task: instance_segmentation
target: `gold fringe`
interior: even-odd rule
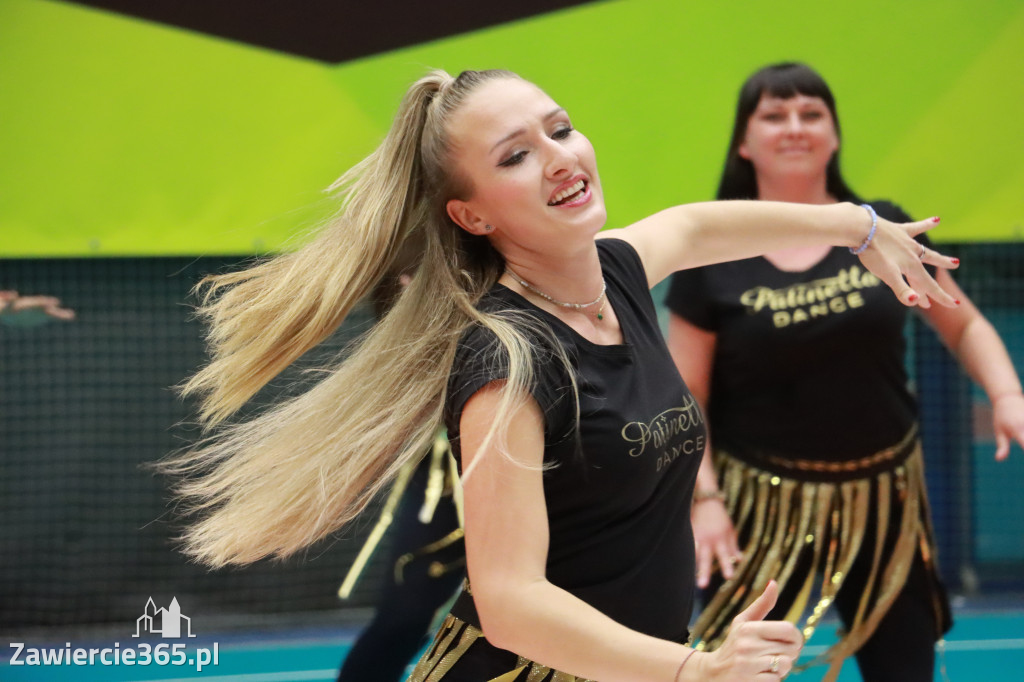
[[[460,658],[478,641],[486,642],[481,630],[449,614],[445,619],[433,642],[415,667],[407,682],[441,682]],[[486,682],[517,682],[525,672],[524,682],[593,682],[595,681],[574,676],[531,661],[519,656],[513,669]]]
[[[454,543],[463,537],[464,518],[461,486],[456,465],[446,434],[442,429],[437,435],[433,444],[423,505],[417,515],[421,523],[429,523],[442,497],[449,491],[455,504],[459,527],[440,540],[399,557],[393,569],[396,581],[402,584],[404,566],[417,557],[437,551]],[[419,462],[413,462],[402,467],[387,498],[378,520],[345,577],[337,594],[342,599],[347,599],[387,530],[393,521],[395,511]],[[452,570],[461,569],[465,563],[463,559],[447,564],[435,562],[429,567],[429,574],[433,577],[438,577]]]
[[[348,599],[358,579],[386,531],[393,521],[395,510],[406,488],[415,468],[416,464],[408,464],[401,469],[389,494],[378,520],[345,577],[338,591],[339,598]]]
[[[457,528],[441,539],[416,550],[402,555],[396,560],[394,568],[394,579],[397,584],[404,584],[404,567],[416,558],[437,552],[453,544],[464,537],[464,529]],[[432,562],[427,573],[432,577],[439,577],[452,570],[461,569],[465,564],[465,557],[448,564],[444,564],[436,561]]]
[[[418,516],[420,523],[429,524],[445,489],[445,457],[450,451],[450,445],[443,434],[437,434],[431,452],[431,458],[424,500]]]
[[[438,682],[448,673],[454,664],[482,634],[480,630],[450,615],[445,618],[430,648],[423,656],[408,679],[408,682]]]
[[[833,602],[864,543],[872,542],[872,568],[853,623],[842,639],[825,653],[797,669],[830,662],[830,668],[823,682],[834,682],[845,659],[855,653],[870,638],[906,580],[918,548],[930,566],[935,551],[929,523],[920,442],[913,442],[909,457],[891,471],[843,482],[808,482],[761,470],[718,451],[715,456],[730,515],[744,543],[744,557],[733,578],[725,582],[702,612],[693,629],[693,640],[699,650],[715,650],[725,638],[732,619],[761,594],[771,579],[777,580],[780,589],[796,588],[797,597],[784,618],[797,625],[809,640]],[[875,537],[864,537],[873,496],[878,509]],[[895,544],[887,543],[893,508],[902,508]],[[867,467],[895,457],[890,448],[865,460]],[[822,579],[812,608],[807,614],[818,575]]]

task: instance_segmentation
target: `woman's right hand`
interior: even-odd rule
[[[691,519],[696,547],[697,585],[700,589],[708,588],[714,560],[717,560],[723,576],[727,580],[733,577],[736,565],[744,558],[739,546],[734,526],[723,502],[715,497],[695,501],[691,513]]]
[[[754,680],[765,680],[782,679],[791,671],[803,645],[803,637],[794,625],[786,621],[763,621],[776,603],[779,591],[777,583],[773,580],[768,585],[763,593],[745,610],[733,619],[727,638],[718,649],[695,658],[696,665],[684,670],[681,681],[746,682]]]
[[[959,260],[944,255],[919,243],[912,238],[936,226],[940,220],[936,217],[909,223],[896,223],[877,217],[877,233],[859,257],[863,265],[890,287],[899,300],[906,305],[927,308],[934,302],[946,307],[954,307],[960,303],[946,292],[926,270],[925,264],[944,269],[955,269],[959,264]]]

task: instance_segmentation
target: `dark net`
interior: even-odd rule
[[[161,608],[176,597],[187,615],[208,614],[244,623],[261,614],[331,611],[371,604],[379,572],[373,563],[351,599],[341,603],[334,595],[375,518],[372,511],[332,540],[288,561],[266,561],[246,568],[211,571],[186,561],[175,549],[173,538],[180,530],[168,501],[167,482],[144,466],[184,445],[197,434],[188,424],[194,406],[180,401],[173,388],[205,361],[200,324],[191,318],[190,289],[203,275],[231,267],[228,259],[225,258],[0,260],[0,288],[56,295],[77,313],[76,321],[24,326],[0,325],[0,627],[4,630],[135,621],[151,595]],[[308,365],[338,351],[371,321],[368,308],[359,308]],[[258,396],[258,403],[298,387],[305,375],[291,371]]]
[[[187,424],[193,407],[182,402],[171,388],[204,362],[200,325],[190,318],[190,289],[202,275],[238,265],[236,258],[149,258],[145,259],[29,259],[0,261],[0,288],[57,295],[79,314],[75,322],[20,326],[0,325],[0,630],[17,631],[135,622],[151,596],[160,608],[177,596],[183,613],[221,624],[244,626],[272,614],[296,614],[305,619],[333,617],[350,608],[370,606],[385,568],[373,560],[350,601],[338,602],[335,591],[375,520],[374,512],[299,558],[213,572],[185,561],[174,547],[175,526],[164,481],[143,466],[182,446],[196,435]],[[989,402],[971,384],[925,324],[915,323],[908,329],[911,371],[920,395],[930,492],[944,573],[951,587],[968,590],[1019,589],[1024,569],[1024,498],[1017,491],[1024,474],[1024,456],[1016,447],[1009,462],[994,463]],[[1016,244],[946,246],[963,259],[956,279],[1000,331],[1021,371],[1024,365],[1024,248]],[[370,323],[369,307],[359,310],[308,364],[316,364],[340,349]],[[263,402],[296,387],[303,375],[292,371],[259,397]]]

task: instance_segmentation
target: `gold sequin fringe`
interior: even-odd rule
[[[485,643],[482,632],[477,628],[449,614],[445,619],[430,647],[417,664],[407,682],[441,682],[460,658],[477,642]],[[594,682],[589,680],[558,671],[528,660],[519,656],[514,668],[485,682]]]
[[[441,430],[436,437],[431,451],[427,485],[424,494],[424,502],[418,514],[421,523],[430,523],[437,506],[446,492],[450,493],[455,506],[460,527],[438,541],[399,558],[394,569],[397,582],[401,584],[404,566],[415,558],[438,551],[456,542],[463,537],[464,517],[462,503],[462,492],[456,465],[445,433]],[[338,591],[339,598],[346,599],[351,595],[355,585],[394,518],[394,513],[419,462],[410,462],[401,469],[386,500],[378,520],[345,577]],[[438,577],[449,571],[462,568],[465,561],[458,561],[448,565],[434,562],[428,571],[432,577]]]
[[[828,662],[832,665],[822,682],[834,682],[844,661],[869,639],[904,584],[917,550],[930,565],[935,552],[929,522],[920,443],[915,441],[906,460],[892,469],[866,478],[837,482],[811,482],[798,480],[764,471],[719,452],[714,456],[731,515],[744,546],[744,559],[733,578],[725,582],[698,618],[692,634],[698,650],[714,650],[725,638],[730,621],[760,595],[772,578],[783,591],[789,586],[798,595],[784,618],[798,626],[808,641],[835,598],[859,551],[872,552],[872,567],[853,624],[837,644],[801,669]],[[877,510],[874,536],[865,536],[870,507]]]

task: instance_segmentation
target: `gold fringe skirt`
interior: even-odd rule
[[[715,650],[725,639],[731,620],[761,594],[771,579],[777,580],[781,592],[796,596],[784,618],[798,626],[808,641],[838,594],[859,552],[871,552],[870,571],[853,620],[839,642],[803,668],[828,662],[832,665],[823,682],[836,680],[844,660],[857,651],[871,636],[901,590],[919,551],[930,574],[934,575],[936,620],[943,632],[948,625],[948,613],[936,573],[934,544],[925,486],[921,448],[915,428],[898,445],[857,461],[825,462],[765,457],[763,469],[717,451],[714,462],[727,498],[727,508],[739,536],[744,557],[733,578],[725,581],[700,615],[691,632],[699,650]]]
[[[407,682],[441,682],[461,658],[469,653],[472,646],[494,649],[485,639],[481,630],[452,615],[448,614],[431,645],[417,664]],[[519,656],[509,670],[487,680],[474,680],[474,682],[595,682],[552,669]]]
[[[418,520],[424,524],[430,524],[442,497],[450,495],[456,511],[459,526],[438,540],[399,557],[394,568],[394,579],[396,584],[401,584],[404,579],[403,571],[406,565],[419,557],[436,553],[464,538],[464,517],[461,482],[446,434],[442,431],[436,436],[429,456],[427,482],[424,492],[424,502],[418,513]],[[348,599],[373,554],[392,523],[397,509],[420,462],[410,462],[402,467],[385,502],[378,520],[345,577],[338,591],[339,598]],[[462,570],[466,559],[462,558],[447,564],[435,561],[428,567],[428,575],[435,578],[454,570]]]

